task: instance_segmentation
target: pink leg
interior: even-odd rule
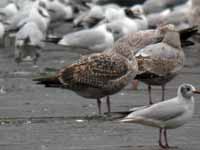
[[[132,80],[132,86],[133,90],[137,90],[138,89],[139,81],[137,80]]]
[[[170,147],[168,143],[167,136],[167,129],[164,129],[164,133],[165,145],[166,148],[178,148],[176,147]]]
[[[162,135],[163,131],[162,133],[163,129],[161,127],[159,130],[159,141],[158,142],[160,147],[163,148],[167,148],[165,147],[167,146],[163,145],[162,140]]]

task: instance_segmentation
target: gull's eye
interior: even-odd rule
[[[185,89],[188,91],[190,91],[190,88],[188,87]]]

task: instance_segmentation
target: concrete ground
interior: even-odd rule
[[[43,50],[39,61],[38,66],[34,66],[30,63],[24,63],[18,66],[14,63],[13,56],[13,48],[0,49],[0,136],[0,149],[3,150],[157,150],[161,149],[157,146],[158,134],[159,130],[135,124],[122,124],[111,118],[105,117],[96,117],[96,101],[82,98],[71,91],[58,89],[47,89],[41,86],[35,85],[32,80],[35,76],[49,67],[54,68],[59,68],[79,58],[81,52],[54,46],[48,44],[47,47]],[[171,145],[178,146],[178,150],[199,150],[200,146],[200,96],[195,96],[196,100],[196,109],[194,117],[188,124],[175,130],[169,131],[169,141]],[[167,85],[166,96],[169,98],[176,96],[177,87],[183,82],[190,83],[200,89],[200,58],[198,46],[185,50],[187,57],[187,63],[181,74]],[[119,111],[127,110],[134,106],[138,106],[147,104],[148,97],[147,93],[147,89],[145,85],[141,83],[138,91],[133,91],[128,87],[117,94],[111,97],[112,111]],[[153,87],[153,100],[158,102],[161,97],[161,90],[157,87]],[[104,103],[103,107],[106,108]]]

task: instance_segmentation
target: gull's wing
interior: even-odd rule
[[[82,57],[80,61],[71,65],[68,66],[61,70],[58,76],[61,81],[66,87],[73,88],[85,87],[104,88],[109,84],[109,81],[112,81],[117,79],[125,75],[128,71],[128,67],[125,61],[125,58],[120,56],[121,55],[113,56],[112,55],[105,53],[98,53],[83,57]]]
[[[184,52],[183,54],[182,50],[178,50],[164,43],[159,43],[157,44],[153,44],[148,46],[141,50],[136,54],[136,59],[137,57],[140,72],[149,72],[158,75],[165,75],[171,73],[175,73],[180,70],[183,66],[184,62]]]
[[[186,110],[185,109],[180,103],[177,99],[177,96],[176,98],[162,102],[160,102],[151,106],[147,108],[141,109],[137,111],[133,112],[127,116],[124,120],[124,122],[137,122],[138,118],[141,122],[142,119],[144,123],[145,121],[150,120],[153,122],[163,122],[168,121],[172,119],[174,119],[184,114]],[[123,120],[122,121],[123,123]]]
[[[97,32],[92,29],[87,29],[85,30],[84,30],[68,34],[65,36],[63,38],[59,43],[59,44],[64,45],[68,45],[84,47],[86,48],[91,47],[94,45],[97,45],[104,42],[104,38],[105,38],[103,34],[101,32]]]
[[[157,30],[145,30],[147,31],[142,31],[131,33],[121,38],[117,41],[115,43],[113,49],[118,52],[123,53],[127,51],[133,51],[135,54],[140,50],[148,45],[157,43],[162,41],[163,37],[163,36],[157,34],[156,31]],[[121,47],[122,43],[124,45],[123,52],[121,48]]]

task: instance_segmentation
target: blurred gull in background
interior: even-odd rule
[[[112,48],[114,41],[113,35],[112,34],[106,24],[104,24],[90,29],[86,29],[68,34],[63,37],[58,43],[60,45],[84,48],[88,49],[94,52],[101,51]]]

